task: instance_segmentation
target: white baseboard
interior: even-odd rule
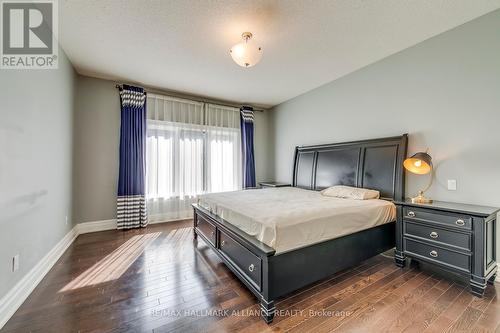
[[[70,245],[71,245],[78,235],[78,228],[75,226],[21,279],[0,301],[0,330],[22,304],[36,287]]]
[[[177,212],[174,214],[148,214],[148,218],[149,224],[154,224],[168,222],[184,220],[193,218],[193,209],[185,211]]]
[[[105,220],[89,222],[80,223],[77,225],[78,233],[79,234],[83,234],[101,231],[110,230],[116,229],[116,223],[117,223],[116,219],[112,219],[108,220]]]
[[[84,234],[89,233],[109,230],[113,230],[117,228],[117,219],[111,219],[109,220],[105,220],[81,223],[77,225],[78,230],[78,234]],[[149,221],[149,224],[156,224],[165,223],[183,220],[192,219],[192,217],[185,217],[183,218],[174,218],[166,219],[168,218],[160,219],[153,219]]]
[[[172,222],[188,220],[192,220],[194,218],[192,217],[181,217],[179,218],[174,218],[170,219],[158,220],[151,221],[147,224],[155,224],[168,223]]]

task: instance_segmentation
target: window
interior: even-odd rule
[[[201,128],[192,127],[181,123],[161,123],[149,120],[147,134],[147,192],[148,198],[154,199],[161,198],[166,199],[178,197],[181,198],[195,196],[204,192],[204,166],[203,161],[206,144],[206,136],[205,131]]]
[[[162,220],[188,217],[192,215],[191,203],[196,201],[197,194],[237,190],[241,188],[241,157],[239,119],[239,110],[235,108],[229,108],[155,95],[148,96],[148,114],[146,176],[146,191],[148,199],[148,209],[151,220]]]

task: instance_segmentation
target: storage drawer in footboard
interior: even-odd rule
[[[202,216],[199,214],[197,214],[197,218],[196,225],[197,232],[201,233],[213,246],[216,246],[216,227],[207,220]]]
[[[228,259],[242,275],[260,291],[261,289],[261,259],[255,255],[246,248],[238,243],[230,236],[219,230],[219,249],[222,255]]]

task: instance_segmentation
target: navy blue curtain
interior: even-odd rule
[[[117,229],[123,229],[144,227],[148,224],[145,191],[146,129],[146,94],[143,88],[125,85],[120,89],[121,109],[120,155],[117,206]]]
[[[256,187],[255,171],[254,148],[254,116],[253,107],[244,106],[240,108],[240,119],[243,162],[243,188],[249,188]]]

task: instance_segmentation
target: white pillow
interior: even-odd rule
[[[347,186],[337,185],[338,186],[333,186],[325,189],[321,191],[321,194],[325,196],[353,199],[359,200],[378,199],[380,195],[379,191],[361,188]]]

